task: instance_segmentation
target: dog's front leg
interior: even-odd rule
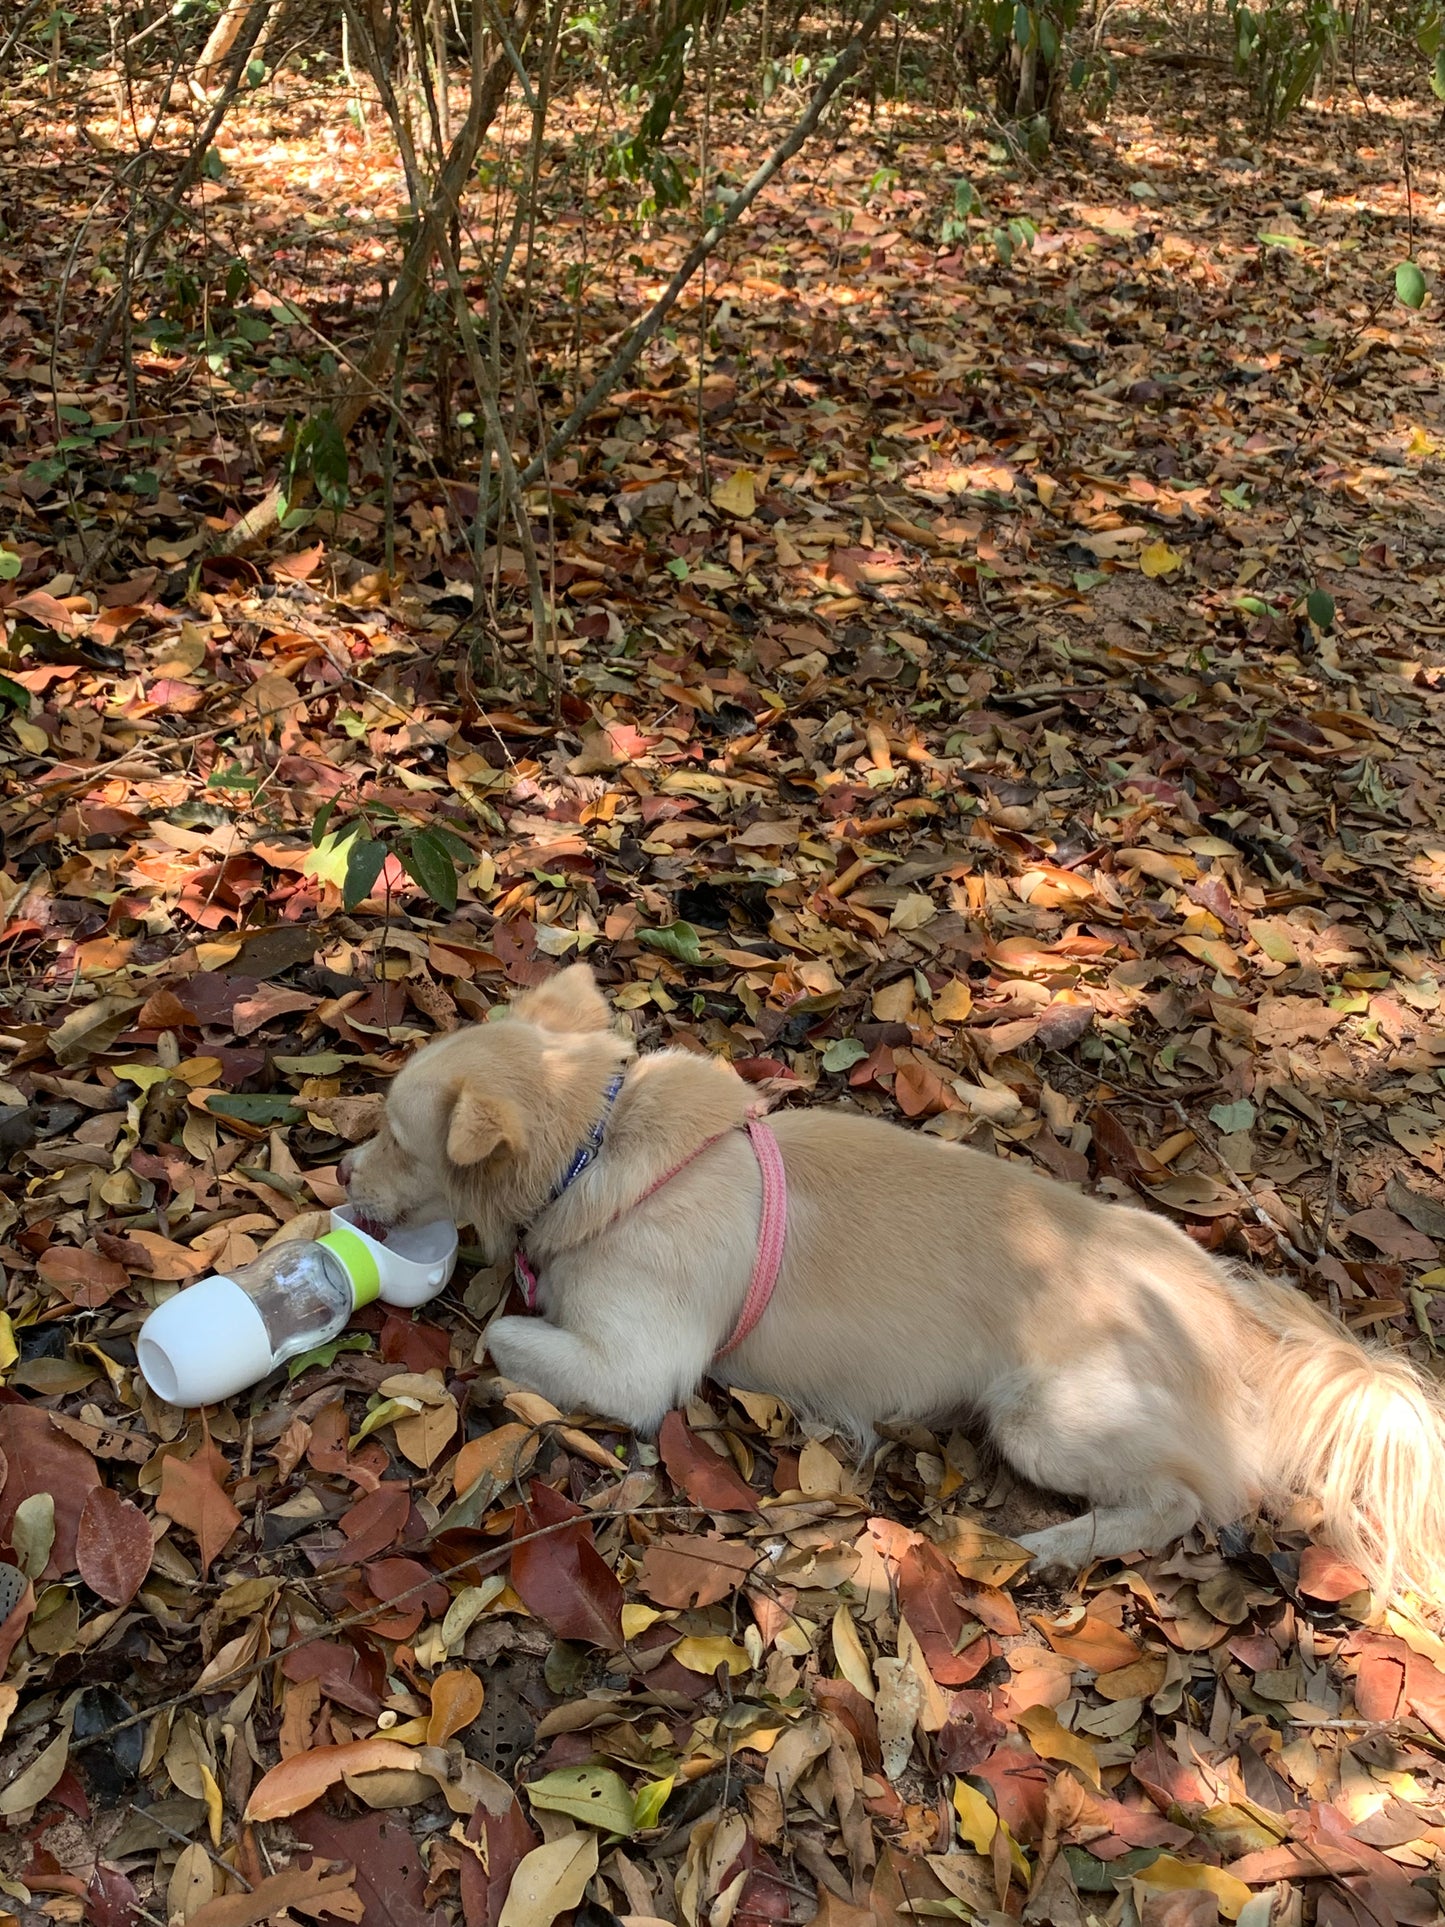
[[[702,1364],[690,1373],[687,1361],[676,1351],[638,1332],[627,1345],[605,1344],[535,1317],[502,1316],[487,1329],[487,1346],[501,1374],[536,1390],[563,1411],[585,1411],[616,1418],[643,1435],[656,1431],[666,1413],[689,1396],[702,1375]]]

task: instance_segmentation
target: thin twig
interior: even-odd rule
[[[632,329],[616,355],[521,474],[524,489],[539,479],[572,441],[577,432],[629,372],[658,331],[697,270],[785,164],[808,141],[833,97],[858,69],[868,45],[883,20],[893,12],[894,0],[876,0],[851,40],[819,84],[802,116],[734,197],[719,218],[696,241],[652,307]]]
[[[1200,1123],[1192,1122],[1180,1104],[1175,1100],[1172,1107],[1182,1126],[1198,1137],[1205,1146],[1255,1220],[1274,1234],[1282,1251],[1301,1274],[1306,1275],[1314,1269],[1312,1261],[1301,1253],[1289,1238],[1283,1227],[1266,1211],[1220,1154],[1207,1129]]]
[[[287,1643],[287,1654],[326,1638],[369,1624],[375,1618],[390,1612],[397,1604],[461,1573],[494,1555],[482,1549],[395,1594],[338,1619],[330,1619]],[[254,1677],[275,1663],[277,1655],[272,1653],[214,1677],[203,1689],[192,1687],[71,1743],[73,1752],[106,1742],[117,1734],[143,1722],[174,1711],[200,1696],[209,1696]],[[592,1515],[582,1514],[558,1520],[497,1545],[498,1554],[550,1536],[559,1531],[606,1520],[705,1512],[709,1509],[682,1503],[609,1510]],[[340,1567],[316,1576],[329,1579],[356,1568]]]

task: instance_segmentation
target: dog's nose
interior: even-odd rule
[[[349,1152],[342,1157],[337,1166],[337,1181],[344,1187],[349,1188],[354,1171],[354,1155]]]

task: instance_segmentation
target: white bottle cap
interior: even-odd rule
[[[174,1406],[193,1407],[225,1400],[266,1378],[273,1368],[273,1353],[263,1320],[248,1294],[232,1278],[216,1274],[185,1288],[150,1314],[137,1340],[137,1361],[145,1380],[157,1397]]]
[[[367,1247],[377,1268],[380,1301],[392,1307],[417,1308],[437,1296],[445,1286],[454,1267],[458,1249],[457,1228],[448,1220],[435,1220],[420,1226],[403,1225],[389,1231],[384,1242],[376,1239],[358,1225],[350,1206],[335,1206],[331,1213],[333,1228],[344,1230]]]

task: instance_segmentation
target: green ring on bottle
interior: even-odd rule
[[[351,1284],[354,1309],[358,1309],[378,1298],[380,1291],[380,1274],[376,1258],[367,1240],[348,1227],[337,1227],[318,1239],[318,1243],[330,1249],[342,1262]]]

